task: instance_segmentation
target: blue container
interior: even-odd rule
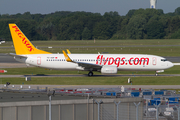
[[[116,92],[109,92],[105,94],[108,96],[116,96]]]
[[[162,99],[159,98],[154,98],[154,100],[150,100],[150,103],[147,105],[158,105],[162,102],[160,100]]]
[[[155,95],[164,95],[164,91],[155,91]]]
[[[131,92],[131,96],[135,97],[139,97],[140,93],[141,92]]]
[[[179,98],[178,97],[174,97],[172,98],[168,98],[169,100],[169,104],[179,103],[178,102]]]
[[[152,92],[150,91],[147,91],[143,92],[143,95],[152,95]]]

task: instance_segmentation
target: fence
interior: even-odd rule
[[[160,101],[158,100],[156,101],[152,104],[151,105],[149,101],[151,100],[146,100],[146,103],[144,105],[144,120],[180,120],[180,105],[178,101],[168,102],[170,101]]]
[[[49,116],[49,101],[40,101],[22,102],[8,102],[0,103],[0,120],[143,120],[143,114],[144,110],[143,103],[143,99],[141,98],[122,98],[116,99],[102,99],[72,100],[58,100],[50,101],[51,102],[50,107],[51,112],[51,116]]]

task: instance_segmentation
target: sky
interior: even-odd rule
[[[22,14],[26,12],[30,12],[32,14],[40,13],[41,14],[46,14],[53,13],[57,11],[83,11],[87,12],[100,13],[103,15],[105,12],[116,11],[121,15],[126,15],[130,9],[137,9],[141,8],[145,9],[150,7],[150,0],[0,0],[0,14],[15,14],[20,13]],[[180,7],[180,0],[157,0],[157,9],[161,9],[166,13],[173,12],[176,8]]]

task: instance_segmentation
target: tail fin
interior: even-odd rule
[[[23,33],[18,27],[16,24],[9,24],[9,26],[10,30],[14,45],[16,53],[16,55],[21,55],[36,54],[51,54],[51,53],[41,50],[38,49],[33,46],[33,45]]]

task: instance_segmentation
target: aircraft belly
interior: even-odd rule
[[[72,70],[76,69],[77,65],[77,64],[65,62],[56,62],[52,61],[54,62],[50,62],[47,64],[43,64],[39,67],[49,68],[53,69],[66,70]]]

